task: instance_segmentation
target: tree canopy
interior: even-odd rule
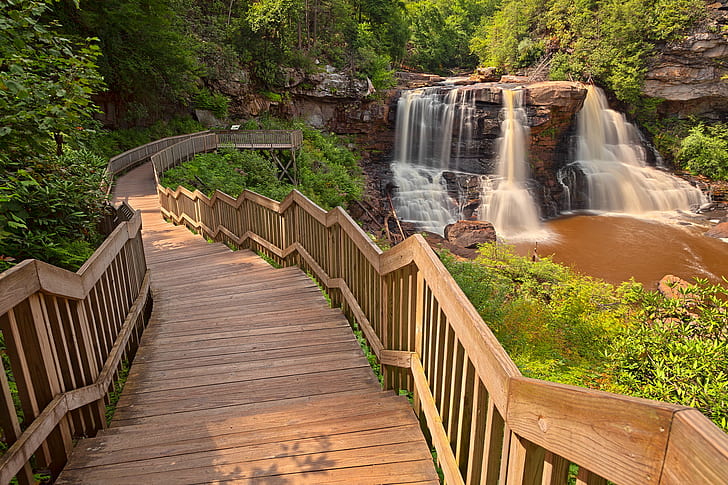
[[[0,162],[31,158],[47,153],[55,145],[56,151],[60,153],[65,136],[88,123],[96,109],[90,97],[103,86],[96,64],[100,54],[97,39],[89,38],[73,41],[59,33],[59,25],[42,19],[50,7],[49,2],[25,0],[0,0],[0,5],[3,15],[0,19]]]

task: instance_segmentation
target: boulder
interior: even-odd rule
[[[658,282],[658,291],[667,298],[674,299],[679,299],[689,301],[696,301],[697,299],[696,295],[689,293],[684,293],[684,289],[689,287],[691,284],[675,275],[666,275]]]
[[[500,77],[496,67],[478,67],[474,73],[471,77],[471,79],[477,82],[483,83],[484,82],[495,82],[499,81]]]
[[[728,238],[728,222],[721,222],[706,232],[705,235],[711,237],[722,239]]]
[[[496,241],[496,233],[494,227],[490,222],[478,221],[467,221],[461,220],[445,227],[444,233],[446,241],[461,247],[474,249],[482,244]]]
[[[529,78],[527,76],[509,75],[502,75],[499,81],[500,83],[519,84],[524,84],[529,82]]]

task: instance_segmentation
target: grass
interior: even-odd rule
[[[130,367],[128,361],[123,361],[118,373],[118,378],[114,384],[113,388],[109,394],[109,403],[106,407],[105,414],[107,425],[110,424],[114,414],[118,402],[129,374]]]

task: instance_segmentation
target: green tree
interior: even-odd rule
[[[552,79],[565,79],[594,80],[609,88],[621,99],[639,106],[642,102],[641,93],[648,60],[654,53],[656,44],[676,39],[706,14],[704,0],[546,0],[541,2],[534,0],[505,0],[494,16],[485,19],[481,28],[472,39],[471,47],[483,63],[513,69],[524,67],[537,60],[539,51],[544,48],[552,54],[551,75]]]
[[[162,116],[165,107],[181,102],[186,103],[196,92],[195,84],[201,73],[196,58],[195,48],[198,42],[186,35],[183,23],[172,0],[133,0],[84,2],[81,9],[76,9],[70,0],[66,0],[58,3],[54,13],[64,25],[65,32],[73,36],[98,38],[103,55],[98,67],[106,80],[111,99],[120,100],[119,107],[131,124]]]
[[[59,33],[59,26],[42,22],[42,16],[49,11],[50,2],[26,0],[0,0],[3,15],[0,19],[0,163],[35,158],[50,152],[55,144],[57,154],[61,153],[65,138],[89,122],[96,109],[91,99],[92,94],[102,88],[102,79],[97,70],[96,62],[101,52],[93,39],[86,39],[81,42],[73,42]]]
[[[491,16],[496,7],[496,2],[489,0],[468,1],[420,0],[407,3],[407,14],[411,24],[411,32],[410,51],[405,62],[421,67],[427,71],[445,74],[448,69],[462,68],[473,69],[477,63],[477,57],[471,53],[469,47],[470,41],[483,18]]]

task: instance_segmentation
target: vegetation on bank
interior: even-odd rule
[[[706,15],[704,0],[628,0],[624,1],[504,0],[495,14],[484,21],[470,44],[483,63],[511,70],[528,66],[548,52],[551,57],[551,78],[557,79],[593,80],[609,88],[620,99],[636,105],[641,104],[641,92],[648,61],[658,44],[677,39]]]
[[[235,197],[247,189],[276,200],[282,200],[291,190],[297,189],[326,210],[339,206],[343,206],[362,197],[364,184],[357,156],[346,146],[341,138],[323,133],[299,122],[287,123],[271,119],[262,121],[263,129],[299,129],[303,131],[303,146],[296,156],[296,170],[293,179],[299,182],[293,186],[290,177],[283,173],[274,157],[284,166],[289,165],[291,155],[289,151],[246,150],[222,149],[215,153],[199,154],[192,160],[166,171],[161,184],[174,189],[181,185],[190,190],[199,190],[210,196],[216,189]],[[254,129],[262,128],[257,122],[250,122],[243,128]]]
[[[498,244],[483,245],[475,261],[459,261],[447,252],[440,255],[443,262],[519,368],[526,376],[692,406],[696,407],[728,432],[728,288],[700,280],[685,290],[686,298],[669,299],[634,282],[628,282],[616,287],[598,279],[583,276],[546,258],[536,262],[516,255],[510,247]]]

